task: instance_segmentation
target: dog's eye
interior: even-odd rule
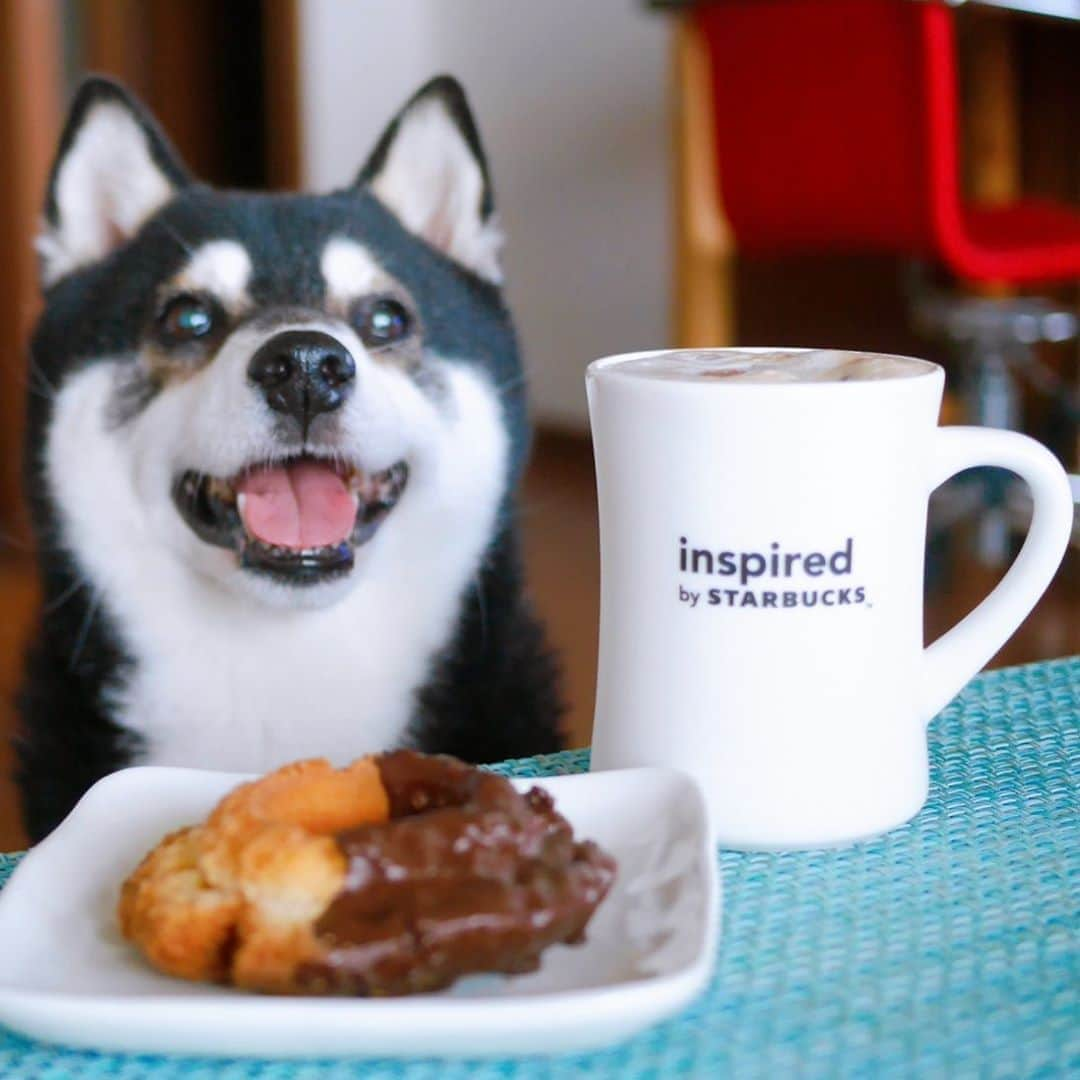
[[[412,332],[413,321],[409,312],[401,302],[391,297],[374,297],[361,302],[354,315],[354,324],[361,339],[366,346],[376,348],[394,343],[408,336]]]
[[[216,313],[213,303],[202,297],[191,294],[181,294],[173,297],[164,304],[158,316],[156,325],[159,338],[166,344],[182,344],[206,337],[215,329]]]

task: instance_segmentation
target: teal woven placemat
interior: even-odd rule
[[[233,1080],[537,1080],[604,1077],[972,1076],[1001,1078],[1080,1076],[1080,966],[1076,953],[1080,874],[1077,780],[1080,770],[1080,662],[1079,658],[989,673],[974,680],[931,726],[932,787],[927,807],[911,824],[883,838],[840,851],[792,854],[723,854],[724,924],[716,975],[708,991],[681,1015],[614,1049],[585,1055],[488,1061],[262,1062],[102,1055],[35,1044],[0,1029],[0,1077],[4,1080],[104,1080],[226,1078]],[[582,770],[588,761],[583,751],[507,763],[500,772],[541,776]],[[0,855],[0,881],[17,860]]]

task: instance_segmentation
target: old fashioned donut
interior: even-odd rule
[[[323,759],[292,763],[256,781],[241,785],[221,801],[204,824],[170,834],[147,856],[122,887],[118,910],[121,930],[157,968],[169,974],[194,980],[227,981],[252,989],[287,990],[298,958],[320,956],[310,929],[312,921],[343,886],[347,862],[332,835],[342,829],[388,820],[389,802],[374,760],[365,757],[338,771]]]
[[[547,793],[537,787],[522,795],[505,779],[450,758],[400,751],[359,760],[339,771],[323,760],[298,762],[238,788],[222,799],[205,823],[170,834],[151,851],[122,887],[118,910],[121,930],[157,969],[182,978],[230,983],[243,988],[275,993],[383,995],[437,990],[470,973],[535,971],[544,949],[555,943],[577,943],[614,878],[614,861],[591,842],[577,842]]]

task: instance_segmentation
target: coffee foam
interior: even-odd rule
[[[863,381],[910,377],[925,374],[932,366],[927,362],[910,358],[832,350],[743,351],[742,350],[677,350],[630,359],[613,365],[621,373],[671,380],[776,383]]]

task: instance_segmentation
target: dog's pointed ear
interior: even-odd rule
[[[453,77],[442,75],[428,82],[409,100],[390,123],[356,180],[358,185],[367,185],[407,228],[477,274],[495,283],[501,280],[499,253],[502,237],[496,221],[491,182],[478,131],[462,87]]]
[[[99,260],[132,237],[142,224],[191,180],[177,155],[146,110],[122,87],[108,79],[94,76],[82,82],[72,104],[49,179],[42,232],[38,239],[43,283],[48,285],[72,271]]]

